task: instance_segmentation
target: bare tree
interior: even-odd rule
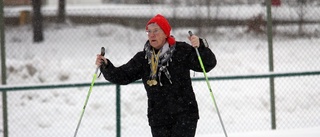
[[[207,6],[207,19],[208,19],[212,18],[210,17],[211,7],[211,0],[206,0],[205,6],[206,4]]]
[[[65,23],[65,9],[66,1],[64,0],[59,0],[58,9],[58,13],[57,22],[60,23]]]
[[[33,30],[33,35],[34,33],[33,40],[35,42],[41,42],[45,39],[43,37],[42,24],[43,18],[41,12],[41,0],[32,0],[33,14],[32,18]]]
[[[303,27],[303,23],[305,22],[304,18],[306,13],[306,6],[305,8],[306,4],[306,0],[297,0],[297,1],[299,5],[298,15],[299,17],[299,24],[298,35],[302,36],[303,35],[304,35]]]

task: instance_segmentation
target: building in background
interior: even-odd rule
[[[20,5],[18,6],[23,5],[30,5],[31,4],[31,0],[4,0],[3,3],[4,1],[4,5],[9,6],[17,6]]]
[[[275,6],[280,6],[281,4],[281,0],[272,0],[272,5]]]
[[[7,6],[23,6],[30,5],[31,7],[32,1],[33,0],[4,0],[4,5]],[[42,5],[46,5],[49,0],[42,0]]]

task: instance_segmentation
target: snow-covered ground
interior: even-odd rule
[[[13,86],[39,84],[90,82],[95,69],[94,63],[96,55],[103,45],[106,49],[106,56],[113,61],[115,65],[120,65],[128,61],[136,52],[141,50],[147,38],[144,30],[139,30],[112,24],[102,24],[94,26],[61,25],[45,24],[45,41],[37,44],[32,42],[32,30],[30,26],[25,26],[14,28],[6,28],[6,44],[8,76],[7,84]],[[320,137],[320,93],[319,76],[309,76],[305,77],[276,78],[277,127],[279,130],[271,131],[269,88],[269,79],[210,81],[211,85],[227,131],[231,137],[303,137]],[[10,137],[56,137],[73,136],[89,86],[74,88],[19,91],[8,92],[9,128]],[[213,30],[201,37],[206,37],[218,60],[218,66],[212,71],[207,76],[219,76],[239,74],[255,74],[268,73],[268,47],[266,35],[256,36],[244,33],[245,29],[240,27],[230,28],[221,27]],[[301,38],[293,38],[281,36],[274,39],[274,48],[275,72],[292,72],[320,70],[319,37]],[[95,86],[92,93],[77,137],[92,136],[98,137],[107,136],[115,136],[115,86]],[[144,137],[151,136],[146,117],[147,102],[144,87],[139,84],[131,84],[126,86],[121,86],[121,108],[122,136],[129,137]],[[223,137],[222,130],[205,82],[193,82],[200,109],[200,118],[197,133],[198,137]],[[173,34],[178,40],[187,41],[187,31],[191,30],[196,34],[197,30],[193,28],[186,28],[182,29],[173,29]],[[317,35],[320,25],[306,26],[306,30],[313,35]],[[290,30],[295,31],[298,27],[292,26],[278,27],[279,32]],[[196,73],[194,77],[202,77],[202,73]],[[99,78],[96,82],[102,82],[104,78]],[[0,118],[0,125],[4,122]],[[4,128],[0,126],[0,133]]]
[[[266,131],[251,132],[243,133],[233,133],[227,135],[230,137],[318,137],[320,134],[319,126],[314,128],[298,129],[284,130]],[[225,137],[225,135],[224,134],[220,134],[218,135],[201,135],[196,137]]]

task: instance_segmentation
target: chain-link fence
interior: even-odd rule
[[[196,35],[206,38],[212,50],[216,55],[218,62],[217,66],[207,75],[211,77],[230,75],[264,74],[269,72],[269,62],[267,34],[267,16],[266,7],[263,0],[257,2],[249,1],[236,2],[231,5],[232,1],[210,2],[206,5],[192,1],[176,3],[168,1],[169,3],[137,5],[108,4],[96,6],[79,6],[67,5],[66,10],[66,23],[55,23],[57,9],[49,6],[42,6],[44,42],[33,43],[33,29],[31,24],[32,8],[28,6],[20,7],[4,7],[5,29],[6,62],[7,84],[11,86],[26,85],[51,84],[90,82],[95,69],[95,58],[101,47],[106,47],[106,56],[117,66],[127,62],[137,52],[142,50],[147,38],[145,31],[145,25],[147,20],[159,12],[168,18],[173,28],[172,33],[178,41],[187,41],[188,30],[192,30]],[[12,91],[7,92],[9,137],[33,136],[37,137],[46,136],[73,136],[85,98],[89,87],[76,87],[72,88]],[[275,72],[299,72],[320,70],[319,46],[320,40],[320,5],[318,1],[293,2],[283,0],[280,6],[272,6],[273,32],[273,56]],[[219,80],[210,82],[225,124],[227,132],[242,132],[271,129],[270,98],[269,79],[260,78],[258,79]],[[320,106],[319,75],[309,76],[283,77],[275,79],[275,92],[277,129],[302,128],[320,126]],[[116,132],[116,101],[115,86],[95,86],[93,90],[77,136],[115,136]],[[147,121],[147,97],[142,84],[131,84],[126,86],[121,86],[121,136],[152,136]],[[200,118],[196,135],[223,133],[205,81],[194,81],[193,85],[200,109]],[[192,73],[191,77],[203,77],[202,73]],[[3,119],[0,119],[0,132],[3,132]],[[105,81],[102,77],[97,82]]]

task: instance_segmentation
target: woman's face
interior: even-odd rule
[[[152,23],[147,26],[148,29],[146,31],[148,35],[148,39],[151,46],[156,49],[161,49],[164,45],[166,43],[166,39],[167,37],[161,28],[155,23]]]

